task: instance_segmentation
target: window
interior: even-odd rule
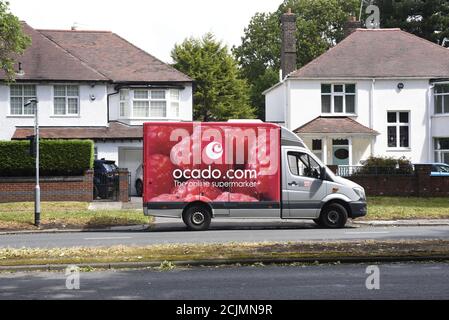
[[[320,165],[311,157],[305,153],[289,152],[288,155],[288,160],[290,171],[293,175],[298,176],[319,179],[320,175]]]
[[[321,84],[322,109],[322,113],[341,114],[354,114],[356,107],[356,84]]]
[[[123,90],[120,90],[120,106],[119,111],[120,113],[120,117],[128,117],[129,115],[129,90]]]
[[[61,116],[67,116],[65,115],[71,116],[79,114],[79,87],[75,85],[54,85],[54,115]]]
[[[120,117],[143,118],[179,118],[180,112],[180,91],[175,89],[167,90],[161,90],[136,89],[134,90],[121,90],[120,95]],[[130,104],[132,107],[132,114],[130,114]]]
[[[449,84],[438,84],[440,85],[435,85],[434,91],[435,105],[435,109],[434,113],[437,114],[445,114],[449,113]]]
[[[445,163],[449,164],[449,138],[437,138],[439,139],[435,139],[435,160],[436,162]]]
[[[10,115],[35,115],[35,104],[28,105],[30,106],[25,106],[28,100],[36,98],[36,85],[10,85]]]
[[[315,155],[320,159],[323,160],[322,153],[322,140],[320,139],[315,139],[317,140],[312,140],[312,150]]]
[[[410,112],[388,112],[387,117],[388,126],[387,130],[388,140],[388,148],[410,148],[409,134],[410,136]]]

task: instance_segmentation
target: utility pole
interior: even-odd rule
[[[38,99],[31,99],[26,102],[25,106],[33,105],[35,112],[35,126],[34,130],[35,136],[35,141],[36,159],[35,164],[36,162],[36,175],[35,198],[35,226],[38,227],[40,226],[40,217],[41,213],[40,202],[41,198],[40,193],[40,185],[39,181],[40,177],[39,164],[39,128],[38,105]]]

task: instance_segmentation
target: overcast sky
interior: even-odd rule
[[[217,38],[230,46],[239,44],[244,29],[248,24],[251,17],[257,12],[268,12],[276,10],[283,0],[128,0],[124,1],[108,0],[9,0],[12,12],[20,18],[35,28],[52,29],[69,29],[74,23],[78,24],[80,30],[107,30],[115,32],[165,62],[171,62],[170,52],[175,43],[180,43],[187,37],[193,36],[197,37],[209,32],[213,32]]]

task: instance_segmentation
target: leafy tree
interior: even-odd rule
[[[279,81],[281,39],[280,16],[290,8],[297,16],[297,39],[298,55],[297,62],[298,68],[304,65],[323,53],[329,48],[344,37],[343,27],[349,16],[359,14],[360,0],[284,0],[276,12],[270,13],[258,13],[253,16],[249,24],[245,29],[241,45],[232,49],[241,68],[243,76],[247,79],[251,86],[251,103],[258,108],[258,116],[264,118],[265,104],[262,92]]]
[[[442,43],[443,38],[449,38],[449,1],[445,0],[376,0],[372,2],[380,8],[381,28],[399,28],[436,43]]]
[[[250,106],[249,97],[249,88],[245,80],[241,79],[237,63],[229,52],[228,48],[220,42],[216,40],[212,34],[208,33],[200,39],[191,38],[187,39],[181,44],[175,46],[171,53],[175,68],[191,77],[195,80],[196,87],[193,99],[194,108],[194,119],[198,121],[212,121],[254,117],[254,109]]]
[[[9,2],[0,0],[0,59],[1,67],[5,73],[7,81],[12,81],[15,76],[15,70],[14,65],[16,56],[22,54],[29,45],[30,45],[31,41],[29,37],[23,33],[22,26],[20,20],[9,11]]]

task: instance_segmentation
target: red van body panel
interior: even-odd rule
[[[144,160],[143,199],[144,205],[150,209],[182,209],[189,203],[197,201],[209,203],[214,208],[238,207],[269,208],[280,207],[281,195],[280,127],[274,124],[260,123],[241,123],[153,122],[144,124]]]

